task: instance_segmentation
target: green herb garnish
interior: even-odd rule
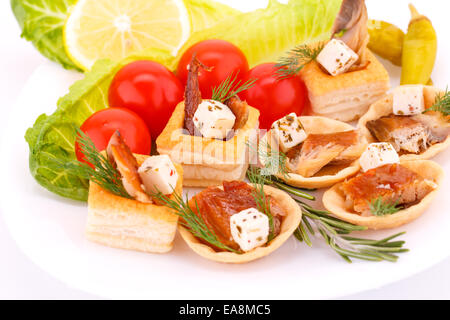
[[[261,212],[268,216],[269,224],[269,229],[268,242],[274,239],[275,235],[274,229],[273,216],[271,212],[270,206],[270,202],[266,195],[264,191],[265,180],[263,175],[259,174],[259,172],[254,168],[250,168],[247,173],[247,177],[254,187],[254,191],[253,193],[255,201],[257,205],[257,209]]]
[[[229,99],[235,96],[241,92],[245,91],[253,87],[257,79],[250,79],[243,83],[242,84],[242,80],[237,81],[237,76],[238,78],[239,70],[232,79],[232,74],[225,79],[219,86],[212,89],[212,99],[223,103]]]
[[[312,47],[306,44],[298,46],[293,49],[287,53],[285,57],[280,58],[276,66],[277,70],[275,70],[279,80],[280,80],[292,77],[298,74],[306,65],[315,60],[323,49],[325,45],[324,43],[319,43],[316,47]]]
[[[196,237],[203,240],[217,248],[236,253],[241,253],[223,244],[218,240],[217,236],[213,231],[209,230],[206,224],[200,215],[197,215],[190,207],[188,203],[188,197],[186,194],[186,201],[180,195],[175,192],[172,194],[173,200],[160,192],[151,195],[156,199],[162,202],[165,206],[174,210],[174,213],[178,215],[183,220],[179,223],[184,226]],[[196,206],[196,211],[200,212],[197,202],[195,202]]]
[[[288,171],[286,165],[287,158],[286,154],[278,150],[274,150],[268,142],[265,146],[262,142],[256,147],[248,142],[246,144],[250,151],[251,151],[257,155],[259,160],[263,163],[263,167],[259,169],[262,171],[259,174],[266,177],[270,177],[275,175],[280,174],[284,177],[288,175]]]
[[[382,197],[379,197],[370,202],[370,210],[373,215],[378,216],[384,216],[394,214],[401,210],[402,209],[398,207],[398,200],[394,203],[389,203],[385,201],[383,201]]]
[[[374,240],[345,236],[352,232],[368,230],[366,227],[358,226],[341,220],[333,216],[328,211],[315,209],[300,199],[315,200],[314,196],[309,194],[307,190],[293,187],[286,184],[274,175],[276,174],[283,173],[287,174],[287,168],[279,165],[286,162],[286,155],[275,151],[262,152],[260,147],[260,156],[265,164],[269,164],[269,166],[264,168],[253,168],[248,171],[247,175],[250,181],[256,181],[261,184],[271,185],[290,194],[302,209],[302,221],[293,235],[300,241],[305,242],[308,246],[312,247],[311,235],[320,234],[327,244],[338,254],[348,262],[352,262],[351,258],[373,261],[388,261],[395,262],[399,257],[395,254],[410,251],[404,248],[405,241],[390,241],[404,234],[400,233],[381,240]],[[274,173],[274,166],[279,169]],[[271,158],[279,156],[278,160]]]
[[[335,33],[333,37],[335,38],[339,38],[343,37],[343,36],[347,31],[347,29],[343,28],[345,29],[340,30],[340,31]]]
[[[77,141],[80,147],[81,151],[85,157],[86,161],[90,163],[93,167],[83,162],[77,161],[73,161],[62,164],[66,170],[69,170],[73,174],[81,178],[90,180],[98,184],[102,188],[118,196],[126,198],[131,198],[123,186],[120,173],[118,171],[107,158],[107,157],[100,152],[95,146],[91,139],[83,132],[79,129],[77,129],[77,133],[78,137]]]
[[[431,111],[441,112],[444,116],[449,116],[450,114],[450,93],[446,87],[445,93],[442,96],[439,94],[436,96],[434,104],[431,107],[424,111],[424,113]]]
[[[399,233],[381,240],[372,240],[363,238],[346,236],[354,231],[363,231],[367,229],[366,227],[357,226],[332,216],[330,212],[321,210],[316,210],[309,205],[299,200],[296,200],[302,208],[302,221],[294,235],[299,241],[304,242],[312,248],[312,242],[310,236],[319,233],[329,246],[344,259],[348,262],[352,262],[351,258],[372,261],[387,261],[394,262],[398,260],[397,254],[410,251],[404,247],[405,241],[390,241],[406,233]]]

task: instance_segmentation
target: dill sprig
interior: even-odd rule
[[[439,94],[436,96],[434,104],[431,107],[424,111],[424,113],[431,111],[441,112],[444,116],[449,116],[450,114],[450,92],[448,91],[448,87],[447,87],[444,94],[442,96]]]
[[[175,213],[181,218],[180,224],[184,226],[196,237],[203,240],[217,248],[236,253],[240,253],[240,252],[229,247],[220,242],[215,233],[211,230],[209,230],[206,224],[200,215],[197,215],[191,208],[188,203],[188,197],[186,194],[186,201],[180,195],[175,192],[172,194],[173,200],[160,192],[158,192],[152,195],[152,196],[162,202],[167,207],[173,209]],[[195,200],[196,207],[196,211],[200,212],[197,202]]]
[[[231,74],[218,86],[212,89],[212,99],[223,103],[232,97],[236,96],[236,95],[253,87],[257,79],[250,79],[243,83],[242,84],[242,80],[237,81],[237,76],[238,78],[239,70],[233,78],[233,74]]]
[[[265,180],[263,175],[259,174],[255,168],[250,168],[247,173],[247,176],[251,184],[253,184],[254,188],[253,196],[257,205],[257,209],[261,212],[268,216],[269,224],[269,229],[268,242],[274,239],[275,235],[274,229],[273,216],[271,212],[270,206],[270,202],[267,197],[264,191]]]
[[[268,142],[266,146],[260,145],[258,150],[260,159],[264,164],[264,166],[262,169],[262,173],[267,176],[278,174],[284,177],[288,176],[288,170],[286,166],[287,158],[286,154],[279,150],[274,150]]]
[[[320,43],[316,46],[311,46],[306,44],[300,45],[289,51],[285,57],[281,57],[276,65],[276,73],[279,80],[280,80],[292,77],[298,74],[306,65],[315,60],[323,49],[325,45],[324,43]]]
[[[77,142],[80,147],[81,151],[85,157],[86,161],[92,165],[92,167],[86,163],[78,161],[78,160],[62,164],[64,168],[71,171],[75,175],[81,178],[90,180],[98,184],[102,188],[118,196],[126,198],[131,198],[130,196],[126,191],[122,183],[121,176],[117,169],[112,164],[95,146],[91,139],[84,132],[77,128]]]
[[[280,151],[273,150],[268,142],[265,146],[264,143],[259,143],[257,148],[249,142],[247,142],[248,149],[257,154],[259,158],[264,164],[263,168],[250,168],[247,172],[247,177],[254,186],[255,189],[254,196],[259,211],[265,213],[269,219],[269,234],[268,241],[271,241],[275,236],[274,232],[273,217],[270,211],[270,202],[268,202],[264,190],[264,185],[274,183],[275,175],[281,173],[284,177],[287,173],[287,169],[285,165],[287,157],[285,154]]]
[[[384,216],[394,214],[401,210],[402,209],[398,207],[398,200],[394,203],[385,202],[382,197],[378,197],[370,202],[369,205],[371,213],[376,216]]]
[[[258,179],[262,181],[267,185],[273,185],[280,189],[305,199],[311,200],[315,200],[315,197],[299,189],[287,185],[276,176],[288,177],[289,172],[286,166],[287,158],[286,154],[279,150],[274,150],[268,142],[261,141],[257,149],[247,141],[247,145],[251,151],[256,153],[262,165],[262,168],[251,168],[253,175],[259,175]]]

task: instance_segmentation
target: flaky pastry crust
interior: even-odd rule
[[[309,98],[311,105],[308,110],[308,114],[328,117],[334,119],[347,122],[358,119],[366,112],[370,105],[382,97],[389,90],[390,86],[389,76],[387,71],[369,49],[366,49],[366,57],[370,64],[365,69],[346,73],[333,77],[322,70],[319,64],[314,61],[305,66],[301,71],[300,74],[308,89]]]
[[[143,203],[138,201],[117,196],[103,189],[95,183],[91,182],[90,185],[88,203],[88,214],[86,230],[86,236],[88,240],[112,247],[126,249],[155,253],[165,253],[172,249],[178,222],[178,216],[172,212],[172,210],[164,206],[150,203]],[[174,164],[179,176],[175,190],[178,194],[182,195],[182,184],[183,170],[180,165]],[[148,156],[139,155],[135,155],[139,164],[142,164]]]

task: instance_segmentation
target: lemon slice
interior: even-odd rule
[[[72,9],[64,27],[64,44],[68,55],[76,65],[85,70],[89,70],[96,60],[103,58],[109,58],[116,61],[120,60],[130,55],[151,47],[169,50],[174,56],[190,35],[191,27],[190,19],[183,0],[79,0]]]

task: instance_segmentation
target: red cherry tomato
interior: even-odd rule
[[[151,134],[154,138],[158,137],[166,125],[174,110],[177,104],[183,100],[184,87],[175,75],[162,65],[152,61],[143,60],[130,63],[117,72],[109,88],[109,106],[129,109],[137,113],[146,123]]]
[[[294,111],[297,115],[301,115],[305,107],[307,100],[307,90],[305,85],[299,77],[293,77],[281,80],[277,79],[275,63],[265,63],[257,66],[250,70],[243,81],[253,78],[258,79],[252,88],[239,94],[242,100],[246,100],[248,104],[255,108],[259,109],[260,113],[260,128],[269,130],[273,122]]]
[[[98,150],[105,150],[113,133],[118,129],[133,153],[148,155],[151,153],[151,135],[144,121],[135,113],[127,109],[117,108],[108,108],[97,112],[90,116],[82,125],[80,129],[91,139]],[[84,155],[81,150],[80,146],[77,141],[75,144],[75,151],[78,160],[86,163]]]
[[[210,72],[201,70],[199,74],[199,84],[203,99],[210,99],[212,94],[212,88],[220,85],[230,75],[237,76],[237,80],[242,79],[249,68],[246,57],[240,49],[231,43],[223,40],[206,40],[198,43],[189,48],[182,56],[177,69],[177,76],[185,86],[186,85],[188,73],[188,66],[192,59],[194,52],[200,62],[209,67],[213,68]]]

